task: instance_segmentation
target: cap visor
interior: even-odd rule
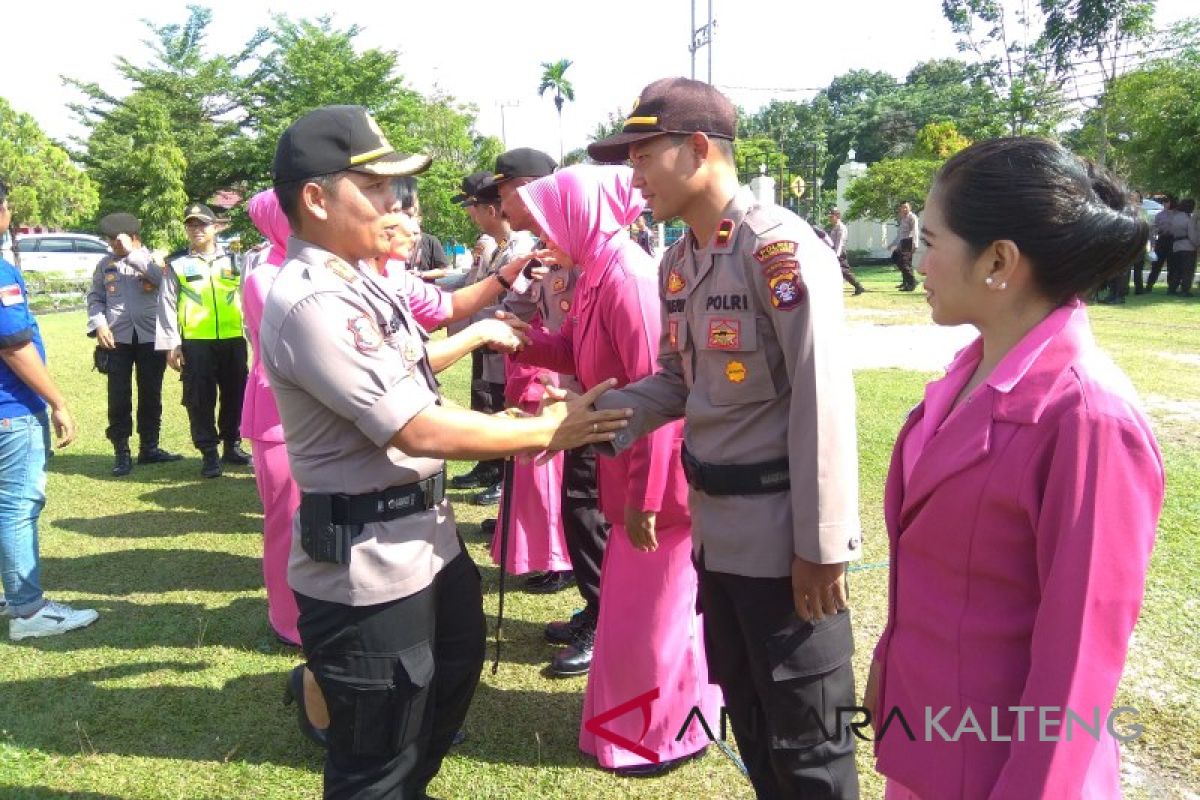
[[[369,174],[396,177],[406,176],[419,174],[428,169],[432,162],[432,157],[426,154],[417,154],[409,155],[393,152],[371,161],[350,167],[351,171]]]
[[[457,204],[464,204],[469,198],[469,196],[461,193],[454,195],[450,198],[450,202]]]
[[[184,221],[185,222],[192,220],[199,220],[211,225],[213,223],[217,220],[206,216],[198,215],[185,216]]]
[[[633,143],[665,135],[666,131],[643,131],[639,132],[622,132],[594,142],[588,145],[587,150],[589,156],[598,162],[611,164],[624,162],[628,157],[628,148]]]

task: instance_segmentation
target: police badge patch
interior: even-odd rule
[[[375,352],[380,348],[383,342],[383,336],[377,325],[365,314],[349,319],[347,327],[354,337],[355,348],[360,352],[364,353]]]
[[[726,318],[715,318],[710,320],[708,327],[708,344],[711,349],[738,350],[741,346],[741,320]]]
[[[777,262],[767,272],[767,280],[772,306],[777,309],[787,311],[794,309],[803,302],[806,296],[806,287],[798,272],[798,264],[795,260]]]
[[[685,288],[685,282],[682,276],[676,268],[672,268],[669,274],[666,287],[669,294],[677,294]]]

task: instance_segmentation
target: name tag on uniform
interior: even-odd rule
[[[23,295],[20,285],[15,283],[0,287],[0,304],[7,307],[21,304],[23,301]]]

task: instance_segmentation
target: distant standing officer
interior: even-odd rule
[[[564,453],[561,503],[565,537],[577,584],[585,607],[568,620],[550,622],[545,629],[545,636],[549,642],[568,646],[554,656],[550,668],[552,674],[566,677],[589,672],[593,654],[595,629],[599,609],[600,573],[611,527],[599,509],[595,454],[588,449]],[[531,148],[518,148],[499,155],[491,182],[498,190],[503,212],[514,229],[541,234],[517,192],[520,187],[554,172],[558,165],[548,154]],[[539,314],[547,330],[557,331],[573,307],[579,271],[572,269],[559,269],[556,264],[541,280],[534,283],[524,295],[512,291],[504,298],[504,308],[526,322]],[[559,387],[577,390],[580,385],[574,376],[559,375]]]
[[[163,270],[140,240],[141,221],[129,213],[114,213],[104,217],[99,224],[101,233],[109,242],[113,252],[100,260],[94,272],[91,289],[87,296],[89,331],[95,335],[99,347],[109,351],[107,378],[108,427],[105,433],[115,450],[114,477],[128,475],[133,467],[129,441],[133,431],[132,400],[134,369],[137,381],[137,431],[139,439],[138,464],[148,464],[178,461],[183,457],[159,448],[162,411],[161,392],[166,363],[166,354],[155,349],[155,325]]]
[[[170,260],[162,282],[155,339],[156,349],[167,351],[167,364],[181,373],[183,388],[182,404],[187,408],[193,444],[202,454],[201,476],[212,479],[222,474],[220,462],[238,465],[250,464],[250,456],[241,449],[240,423],[244,389],[248,374],[247,347],[243,336],[240,294],[240,271],[233,258],[216,241],[216,216],[203,204],[193,204],[185,211],[185,225],[190,244],[189,251]],[[225,445],[218,460],[218,443]],[[218,397],[221,411],[217,417]]]
[[[902,275],[902,283],[897,288],[906,293],[916,290],[917,284],[912,265],[916,246],[919,239],[919,221],[908,202],[902,202],[897,207],[897,233],[889,247],[892,251],[892,258]]]
[[[853,273],[846,254],[846,246],[848,233],[847,227],[843,221],[840,210],[832,209],[829,214],[829,221],[830,225],[829,234],[830,243],[838,259],[843,279],[854,288],[854,296],[860,295],[866,291]]]
[[[608,441],[628,414],[586,411],[603,386],[573,403],[537,417],[489,416],[442,404],[425,345],[425,334],[389,283],[363,264],[392,251],[392,238],[405,235],[393,188],[393,177],[422,171],[431,159],[397,153],[364,108],[332,105],[314,110],[292,124],[279,139],[272,171],[275,190],[293,228],[287,258],[267,298],[260,330],[264,366],[277,401],[294,476],[301,494],[288,575],[300,608],[299,629],[306,656],[329,711],[324,797],[422,800],[465,717],[482,668],[485,631],[479,573],[457,537],[453,512],[444,496],[445,458],[489,459]]]
[[[686,417],[683,463],[688,482],[709,672],[722,687],[739,749],[759,798],[857,798],[854,737],[837,710],[855,704],[851,658],[853,639],[844,583],[845,563],[861,555],[854,389],[844,343],[843,301],[833,253],[803,220],[777,205],[761,205],[739,183],[732,150],[737,114],[730,101],[706,83],[673,77],[646,86],[622,132],[589,145],[589,155],[601,162],[631,161],[638,186],[658,222],[681,216],[691,229],[663,257],[659,276],[665,316],[658,373],[603,396],[597,407],[634,407],[635,415],[610,448],[623,452],[636,438],[675,418]]]

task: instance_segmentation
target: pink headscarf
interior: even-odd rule
[[[518,192],[533,217],[548,239],[568,254],[576,264],[585,269],[605,264],[618,247],[620,241],[629,239],[625,228],[638,217],[645,205],[639,190],[632,187],[632,170],[624,166],[575,165],[564,169],[519,188]]]
[[[291,233],[290,226],[273,189],[267,189],[256,194],[249,200],[247,208],[248,214],[256,227],[269,242],[271,246],[263,262],[278,266],[282,265],[285,259],[288,239]]]

